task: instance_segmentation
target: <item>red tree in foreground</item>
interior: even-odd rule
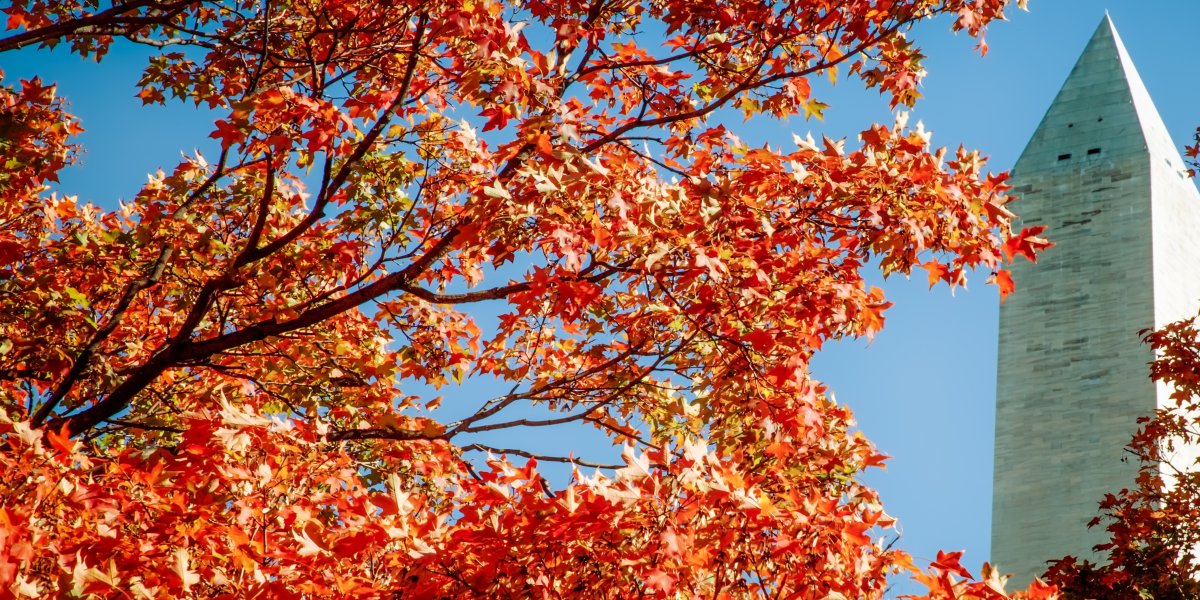
[[[1000,597],[995,572],[970,585],[953,554],[923,572],[880,540],[891,521],[857,473],[883,460],[807,372],[810,358],[826,340],[877,332],[889,303],[861,279],[868,259],[892,274],[923,268],[933,282],[961,285],[966,269],[983,266],[1008,293],[1004,256],[1033,255],[1043,243],[1034,231],[1010,232],[1003,177],[987,175],[976,152],[932,149],[922,131],[881,124],[862,133],[860,145],[798,139],[794,149],[749,148],[718,123],[720,113],[818,116],[826,106],[810,95],[810,76],[853,76],[904,106],[915,102],[922,57],[903,35],[918,20],[951,13],[954,27],[976,36],[1007,7],[1007,0],[810,1],[787,4],[759,0],[379,2],[375,0],[91,2],[14,0],[0,51],[55,44],[100,60],[114,42],[155,46],[137,93],[147,103],[192,102],[218,109],[219,156],[192,157],[147,182],[135,199],[110,212],[47,190],[74,155],[70,137],[80,129],[46,81],[11,82],[0,94],[0,589],[9,595],[529,597],[877,597],[894,571],[916,572],[936,597]],[[488,446],[490,432],[581,425],[600,429],[622,451],[624,466],[551,487],[536,464],[574,458]],[[430,390],[445,386],[453,419],[439,419]],[[459,388],[464,377],[493,383]]]

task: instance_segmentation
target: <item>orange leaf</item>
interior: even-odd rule
[[[998,287],[1000,292],[1002,303],[1015,289],[1015,285],[1012,279],[1009,271],[1001,269],[994,274],[991,278],[991,282],[995,283]]]
[[[928,280],[930,288],[934,287],[938,281],[945,279],[948,271],[947,266],[935,260],[932,260],[921,265],[928,271]]]

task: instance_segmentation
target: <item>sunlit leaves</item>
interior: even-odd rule
[[[796,136],[793,147],[749,147],[716,119],[737,110],[747,118],[819,117],[834,109],[814,96],[812,77],[876,86],[896,106],[917,102],[923,55],[904,34],[914,19],[946,13],[973,36],[1002,14],[1004,0],[883,3],[674,0],[664,3],[474,1],[390,3],[339,0],[302,3],[125,3],[103,9],[104,31],[88,3],[16,2],[0,50],[68,41],[81,55],[100,57],[120,38],[156,48],[134,91],[144,104],[192,103],[218,110],[210,134],[217,156],[189,155],[149,177],[133,200],[103,209],[44,189],[73,158],[70,136],[80,131],[48,84],[36,79],[1,92],[0,277],[0,521],[0,587],[13,594],[184,596],[643,597],[878,597],[891,573],[918,568],[882,540],[893,523],[857,474],[884,461],[809,371],[809,359],[829,340],[878,333],[891,303],[863,278],[866,264],[960,286],[975,266],[992,271],[1005,294],[1003,262],[1047,247],[1036,230],[1011,233],[1005,178],[988,174],[978,152],[934,149],[922,124],[877,125],[851,140]],[[537,445],[545,428],[593,428],[621,463]],[[926,574],[934,598],[993,588],[991,572],[968,584],[955,556],[944,556]],[[538,466],[552,462],[604,465],[552,484]]]

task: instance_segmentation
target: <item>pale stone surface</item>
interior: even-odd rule
[[[1108,17],[1104,18],[1013,170],[1017,211],[1028,225],[1045,224],[1056,246],[1046,251],[1036,266],[1022,260],[1011,267],[1018,291],[1000,309],[995,471],[992,522],[992,561],[1004,572],[1014,573],[1013,584],[1023,585],[1045,569],[1045,561],[1067,555],[1094,558],[1090,547],[1104,540],[1103,531],[1086,528],[1104,494],[1132,485],[1137,466],[1123,449],[1136,427],[1135,420],[1167,402],[1167,390],[1147,379],[1151,351],[1141,343],[1137,332],[1194,314],[1200,302],[1200,195],[1191,181],[1181,174],[1184,165]]]

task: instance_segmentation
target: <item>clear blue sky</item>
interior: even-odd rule
[[[996,337],[998,297],[981,275],[953,295],[943,286],[929,292],[923,278],[889,280],[884,286],[895,303],[884,330],[872,344],[846,343],[829,348],[817,360],[814,374],[834,388],[838,400],[856,409],[862,430],[893,458],[887,470],[868,477],[881,492],[888,512],[901,519],[902,545],[920,558],[932,558],[938,549],[967,550],[967,563],[973,570],[987,557],[989,542]],[[1177,145],[1182,145],[1200,123],[1200,81],[1194,72],[1197,55],[1192,43],[1200,23],[1200,0],[1030,0],[1031,13],[1014,13],[1011,22],[996,24],[989,33],[990,53],[981,59],[967,36],[949,34],[947,21],[923,26],[914,34],[929,55],[923,100],[912,114],[934,132],[934,145],[964,145],[984,151],[996,171],[1010,168],[1107,8]],[[99,66],[82,64],[77,58],[59,52],[0,56],[7,80],[39,74],[58,81],[88,131],[82,139],[88,149],[81,166],[65,174],[62,189],[110,207],[116,197],[130,198],[158,165],[174,165],[180,150],[211,149],[206,121],[178,108],[141,110],[133,88],[144,61],[128,51],[114,55]],[[833,105],[823,122],[792,122],[785,128],[735,120],[728,125],[745,139],[789,147],[792,132],[850,138],[872,121],[892,122],[884,103],[871,93],[843,83],[821,98]]]

